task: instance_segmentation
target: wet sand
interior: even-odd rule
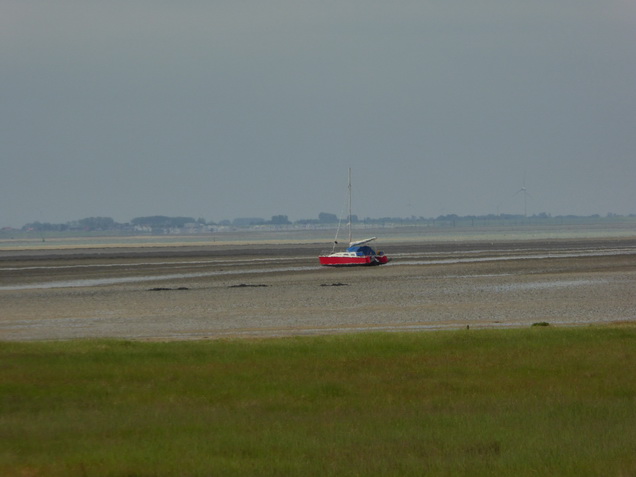
[[[174,340],[305,335],[379,330],[396,331],[530,326],[539,321],[561,326],[607,323],[636,323],[636,238],[431,242],[402,242],[385,247],[393,262],[381,267],[343,268],[320,267],[316,262],[320,246],[313,243],[283,244],[225,244],[172,247],[124,247],[95,249],[25,250],[3,251],[0,255],[0,340],[39,340],[112,337],[125,339]]]

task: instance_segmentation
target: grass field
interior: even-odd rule
[[[154,343],[119,341],[77,341],[0,344],[0,475],[27,476],[378,475],[636,476],[636,327],[569,328],[537,327],[521,330],[475,330],[402,334],[372,334],[249,341],[210,341]]]

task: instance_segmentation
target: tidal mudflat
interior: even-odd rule
[[[286,244],[221,244],[172,246],[148,248],[139,246],[95,249],[4,251],[0,257],[0,340],[40,340],[108,337],[141,340],[182,340],[322,334],[380,330],[397,331],[497,327],[522,327],[541,322],[559,326],[636,321],[636,237],[615,238],[463,241],[418,243],[411,240],[384,246],[392,261],[386,266],[345,269],[320,267],[316,261],[320,246],[310,243]]]

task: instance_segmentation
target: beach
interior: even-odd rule
[[[228,243],[145,246],[32,248],[1,251],[0,257],[0,340],[62,340],[84,338],[111,338],[137,340],[173,340],[255,338],[369,331],[403,331],[499,327],[524,327],[539,323],[562,326],[636,322],[636,237],[610,237],[506,240],[494,239],[382,243],[392,261],[384,266],[345,268],[320,267],[317,258],[321,246],[311,242],[285,243]]]

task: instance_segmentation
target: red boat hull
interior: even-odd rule
[[[385,264],[389,261],[387,256],[382,255],[378,256],[360,256],[352,257],[332,256],[326,255],[328,256],[319,256],[320,265],[331,266],[354,266],[377,265]]]

